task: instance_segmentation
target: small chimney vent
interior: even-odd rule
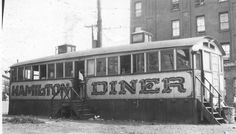
[[[67,44],[63,44],[65,45],[61,45],[56,48],[56,53],[59,54],[67,53],[71,52],[75,52],[76,50],[76,46]]]

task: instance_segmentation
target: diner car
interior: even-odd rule
[[[220,103],[224,101],[224,77],[222,56],[224,52],[220,44],[214,39],[210,37],[196,37],[192,38],[140,43],[111,47],[97,48],[89,50],[73,52],[46,57],[18,63],[11,66],[10,114],[19,114],[42,115],[59,116],[64,114],[66,110],[70,111],[69,114],[80,119],[85,119],[100,115],[98,117],[105,119],[132,120],[142,120],[160,122],[176,122],[197,123],[204,120],[214,123],[220,124],[225,122],[221,115],[221,107]]]

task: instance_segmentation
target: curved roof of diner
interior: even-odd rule
[[[183,47],[186,46],[192,46],[199,42],[200,41],[207,39],[208,40],[213,40],[211,39],[213,38],[204,36],[205,37],[199,37],[189,38],[170,40],[159,41],[140,43],[124,45],[109,47],[97,48],[86,50],[73,52],[62,54],[44,57],[26,61],[20,62],[13,65],[11,67],[24,65],[27,64],[34,64],[39,63],[52,61],[66,59],[70,59],[78,57],[85,57],[97,55],[101,55],[118,53],[122,52],[122,53],[135,51],[144,50],[149,50],[161,48]],[[214,41],[217,45],[223,54],[224,54],[224,52],[222,48],[217,42],[218,41]]]

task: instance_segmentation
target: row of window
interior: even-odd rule
[[[224,13],[219,13],[219,27],[221,31],[229,30],[229,16],[228,12],[222,12]],[[205,23],[205,16],[203,15],[201,16],[197,16],[196,19],[196,31],[199,33],[205,32],[206,28]],[[172,32],[172,36],[175,37],[179,37],[180,35],[180,20],[174,20],[171,22]],[[141,30],[143,28],[139,27],[135,27],[134,31],[136,32]]]
[[[140,17],[142,14],[142,2],[136,2],[134,6],[135,13],[134,11],[135,14],[135,17]],[[173,10],[179,10],[180,8],[180,0],[171,0],[171,5],[172,3],[171,8]],[[205,4],[205,0],[195,0],[195,4],[196,6],[200,6]],[[220,2],[224,2],[229,0],[217,0]]]
[[[155,51],[150,52],[125,55],[108,57],[92,59],[87,60],[87,75],[90,76],[103,76],[108,75],[127,74],[149,72],[167,71],[174,70],[179,70],[190,69],[190,54],[189,49],[184,48],[186,49],[175,49],[177,50],[171,49],[167,50]]]
[[[38,65],[29,66],[14,68],[11,69],[12,77],[12,81],[32,80],[37,80],[41,79],[42,80],[48,78],[48,79],[61,78],[65,77],[68,78],[73,77],[73,62],[61,62],[59,63],[54,63]]]

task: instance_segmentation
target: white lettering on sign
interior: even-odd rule
[[[154,98],[183,98],[191,96],[192,92],[192,81],[191,76],[190,74],[186,72],[179,73],[175,73],[170,73],[149,74],[141,75],[130,76],[114,77],[107,77],[91,78],[88,80],[87,87],[87,94],[90,99],[123,99]]]

